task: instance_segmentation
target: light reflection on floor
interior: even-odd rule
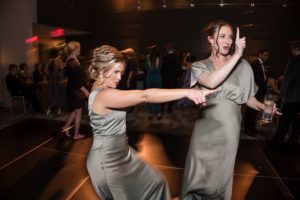
[[[245,161],[241,162],[239,162],[239,168],[243,169],[242,170],[242,171],[246,171],[251,175],[246,178],[242,179],[241,178],[238,182],[238,185],[236,185],[232,188],[239,188],[237,189],[233,189],[233,193],[232,200],[237,200],[246,199],[247,194],[249,190],[249,189],[253,183],[253,181],[256,175],[257,174],[259,173],[252,164],[252,163]],[[238,176],[238,174],[235,174],[235,176]]]
[[[167,156],[163,145],[161,141],[156,135],[145,133],[142,140],[141,140],[137,146],[138,146],[139,152],[138,151],[139,156],[152,165],[157,166],[175,167],[177,167],[172,164]]]
[[[2,165],[7,167],[0,171],[0,199],[65,199],[80,200],[84,199],[93,200],[98,199],[92,187],[86,171],[86,157],[92,141],[91,137],[75,142],[67,138],[58,131],[62,125],[56,121],[32,118],[1,130],[0,139],[1,161]],[[300,199],[299,190],[300,183],[298,166],[299,158],[299,151],[294,153],[282,151],[274,151],[265,141],[240,140],[235,169],[232,199],[237,200],[270,200],[287,200]],[[137,151],[139,156],[158,170],[165,176],[171,190],[172,198],[179,195],[185,158],[190,140],[190,135],[169,133],[129,132],[129,142]],[[83,128],[85,133],[91,132],[88,126]],[[42,147],[36,146],[44,143]],[[36,149],[31,152],[31,148]],[[13,160],[17,160],[8,165]],[[24,155],[19,159],[20,155]]]

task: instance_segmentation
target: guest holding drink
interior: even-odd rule
[[[256,88],[251,67],[247,61],[241,58],[246,45],[246,41],[245,37],[240,38],[238,28],[234,39],[233,26],[227,22],[222,20],[210,22],[205,31],[211,49],[211,53],[209,57],[203,60],[194,62],[192,66],[191,85],[197,84],[201,88],[213,89],[218,88],[218,92],[208,96],[207,105],[201,108],[201,118],[195,122],[193,133],[191,138],[190,145],[185,166],[180,200],[209,199],[217,199],[230,200],[232,191],[233,173],[238,145],[241,123],[241,105],[245,104],[253,109],[260,111],[265,110],[265,105],[255,98]],[[272,113],[276,113],[276,108],[274,108]]]

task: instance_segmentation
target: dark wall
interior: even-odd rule
[[[88,0],[84,1],[80,0],[37,0],[37,13],[38,23],[42,24],[60,26],[68,27],[87,31],[91,31],[93,28],[94,20],[93,16],[94,16],[95,0]]]
[[[210,21],[216,19],[224,19],[241,28],[241,34],[247,37],[247,47],[245,53],[246,58],[255,55],[260,48],[269,48],[271,52],[270,63],[276,75],[282,73],[285,63],[289,54],[289,42],[295,40],[300,40],[300,22],[296,19],[300,19],[299,6],[289,7],[272,6],[270,5],[253,7],[242,5],[220,7],[216,6],[200,6],[193,8],[177,9],[169,8],[163,9],[161,8],[145,11],[134,9],[128,11],[116,12],[113,8],[113,1],[107,1],[85,0],[87,1],[53,0],[49,1],[43,0],[38,1],[38,19],[39,23],[54,25],[63,25],[66,27],[91,31],[90,35],[78,38],[86,51],[102,44],[110,44],[122,49],[131,47],[140,52],[146,47],[153,44],[162,45],[170,42],[174,44],[178,51],[185,50],[191,51],[199,58],[204,58],[206,49],[204,41],[201,37],[201,29]],[[51,7],[49,4],[56,5]]]

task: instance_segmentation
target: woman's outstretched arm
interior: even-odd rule
[[[206,100],[205,97],[208,94],[215,92],[217,90],[210,90],[188,89],[157,89],[135,90],[129,90],[107,89],[103,89],[96,97],[94,104],[94,109],[97,105],[103,108],[123,108],[132,106],[136,105],[140,103],[160,103],[177,100],[185,97],[191,100],[196,104],[205,103]]]

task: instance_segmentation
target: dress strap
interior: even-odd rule
[[[92,106],[95,98],[99,91],[100,93],[101,89],[102,88],[98,88],[96,89],[90,93],[88,101],[88,105],[89,115],[91,115],[92,111]]]

